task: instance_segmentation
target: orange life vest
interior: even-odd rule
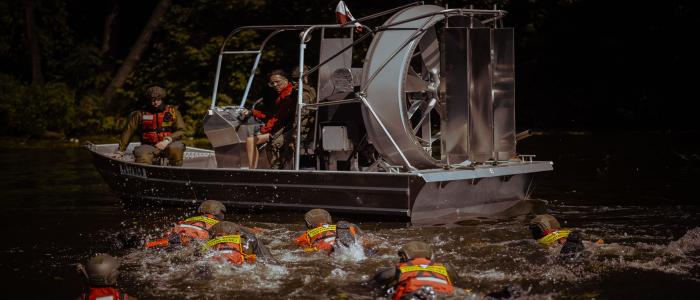
[[[253,249],[246,249],[242,244],[242,237],[239,235],[224,235],[226,236],[215,237],[210,240],[203,246],[203,250],[213,250],[217,252],[212,258],[221,262],[227,262],[238,265],[245,263],[254,263],[256,259],[256,255],[253,253],[248,253]]]
[[[429,260],[424,258],[416,258],[408,262],[398,264],[397,268],[400,273],[399,281],[395,289],[392,299],[396,300],[400,299],[403,295],[411,293],[425,286],[431,286],[436,292],[444,294],[451,294],[453,291],[453,286],[446,269],[442,264],[433,263]]]
[[[208,230],[220,221],[210,214],[191,217],[181,221],[168,232],[164,238],[147,243],[148,248],[160,246],[168,246],[172,235],[176,235],[179,236],[180,244],[187,245],[192,239],[203,241],[209,240],[209,235]]]
[[[141,142],[147,144],[155,144],[161,141],[166,137],[172,135],[175,127],[176,121],[175,109],[171,106],[165,106],[164,112],[154,113],[146,111],[141,111],[141,131],[142,133]]]
[[[128,295],[125,293],[121,293],[116,289],[112,287],[91,287],[88,292],[82,295],[82,300],[124,300],[128,299]]]
[[[288,98],[292,93],[293,89],[293,85],[289,82],[280,92],[274,102],[275,107],[267,114],[261,111],[253,109],[252,112],[253,116],[264,121],[265,125],[261,127],[260,132],[264,134],[265,133],[271,133],[277,124],[279,120],[282,113],[289,113],[280,110],[284,109],[288,109],[289,103],[284,103],[283,100],[288,101],[296,101],[296,99]]]
[[[300,246],[303,247],[305,252],[314,252],[324,250],[332,251],[336,236],[336,225],[323,224],[315,228],[307,230],[305,233],[296,238],[295,243]]]

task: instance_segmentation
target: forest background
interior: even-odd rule
[[[0,2],[0,135],[28,138],[52,138],[63,139],[93,135],[116,135],[124,126],[128,112],[143,105],[141,94],[148,85],[157,84],[167,88],[169,102],[178,106],[186,121],[188,133],[195,137],[203,137],[202,120],[210,104],[217,56],[221,43],[234,28],[245,25],[334,23],[336,0],[283,1],[279,0],[104,0],[9,0]],[[634,130],[639,131],[692,131],[698,129],[695,92],[699,47],[694,41],[700,21],[697,4],[692,1],[673,0],[669,1],[523,0],[501,1],[426,1],[448,7],[500,8],[508,11],[504,24],[515,29],[516,61],[516,98],[519,129],[582,131]],[[234,60],[224,67],[221,104],[237,103],[235,96],[224,91],[241,91],[245,86],[252,60]],[[298,37],[280,45],[273,45],[261,63],[263,68],[290,67],[298,61]],[[411,2],[394,0],[378,1],[346,0],[354,16],[359,18]],[[232,40],[233,47],[244,48],[254,46],[244,40],[249,34]],[[381,25],[370,21],[369,27]]]

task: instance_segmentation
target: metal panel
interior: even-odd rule
[[[493,80],[494,146],[498,160],[507,160],[516,155],[515,101],[514,46],[512,28],[504,28],[500,29],[492,29],[493,65]]]
[[[469,83],[467,53],[467,28],[446,28],[443,32],[441,37],[442,59],[441,77],[445,85],[445,94],[442,98],[444,102],[442,137],[443,153],[448,164],[460,163],[468,159],[469,142],[468,138],[469,94]]]
[[[494,147],[493,136],[493,100],[491,90],[492,85],[491,78],[491,49],[490,45],[491,33],[489,28],[470,28],[468,31],[468,63],[469,77],[468,81],[469,87],[469,137],[469,160],[476,162],[482,162],[493,158],[493,151]]]
[[[318,100],[323,100],[334,93],[334,87],[333,80],[331,80],[332,74],[338,69],[351,69],[352,65],[352,46],[350,48],[320,67],[318,71]],[[321,35],[321,37],[319,61],[324,61],[339,52],[344,48],[353,43],[352,32],[348,38],[325,38],[325,28]]]
[[[420,169],[434,167],[438,164],[423,147],[416,137],[407,113],[408,109],[406,97],[406,79],[411,58],[414,52],[426,32],[421,29],[428,29],[445,18],[441,15],[425,16],[431,13],[442,11],[442,7],[431,5],[422,5],[407,8],[389,18],[384,24],[391,24],[408,20],[412,20],[392,26],[388,29],[376,33],[365,58],[362,89],[366,91],[366,98],[382,122],[402,153],[398,151],[367,107],[363,107],[363,120],[367,129],[368,139],[390,164],[407,166],[401,155],[405,156],[412,166]],[[431,39],[430,34],[426,38]]]

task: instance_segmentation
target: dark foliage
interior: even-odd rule
[[[119,131],[128,112],[142,105],[139,97],[146,86],[159,83],[167,88],[170,102],[179,106],[185,116],[190,134],[201,135],[201,121],[210,103],[217,53],[223,40],[232,29],[244,25],[333,23],[336,0],[314,0],[299,2],[276,0],[210,0],[174,1],[138,64],[116,96],[108,104],[99,97],[109,82],[151,13],[157,0],[141,1],[34,0],[35,21],[45,85],[31,85],[32,69],[25,33],[25,14],[22,0],[0,1],[0,87],[0,121],[5,135],[41,136],[49,132],[65,135],[112,133]],[[576,0],[534,1],[435,1],[439,6],[491,8],[495,5],[510,12],[503,23],[516,28],[516,68],[518,128],[582,130],[631,129],[698,129],[694,117],[693,72],[698,64],[698,46],[692,40],[700,19],[696,2],[679,0],[657,2]],[[221,104],[239,103],[253,57],[229,62],[223,71],[219,91]],[[297,60],[296,36],[290,35],[288,44],[273,45],[261,63],[262,72],[278,67],[289,67]],[[346,0],[356,18],[411,2],[407,1],[370,1]],[[112,12],[114,2],[120,5],[111,30],[110,40],[103,41],[106,17]],[[245,49],[255,46],[245,39],[233,39],[232,48]],[[253,97],[259,96],[259,89],[253,91]]]

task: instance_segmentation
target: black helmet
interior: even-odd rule
[[[309,211],[304,215],[305,222],[308,228],[313,228],[320,224],[328,224],[332,223],[332,219],[330,213],[323,209],[313,209]]]
[[[214,200],[206,200],[200,204],[199,209],[198,207],[198,212],[204,214],[211,214],[216,216],[221,219],[223,219],[224,213],[226,212],[226,208],[221,202]]]
[[[149,100],[152,99],[156,98],[163,99],[167,96],[166,95],[165,89],[159,86],[155,85],[148,88],[147,88],[144,94],[145,98]]]
[[[558,222],[556,218],[551,215],[547,214],[537,215],[530,221],[529,228],[532,234],[534,239],[539,239],[545,236],[545,231],[550,231],[554,230],[561,229],[560,223]]]
[[[418,241],[412,241],[407,243],[399,250],[398,254],[402,261],[407,261],[416,258],[422,258],[431,259],[433,253],[429,245],[426,243]]]
[[[239,225],[232,222],[226,221],[221,221],[214,225],[209,229],[209,233],[211,237],[219,236],[237,234],[243,233],[243,231]]]
[[[117,259],[107,254],[97,254],[89,260],[86,268],[86,272],[90,285],[97,286],[114,286],[117,282],[119,263]]]

